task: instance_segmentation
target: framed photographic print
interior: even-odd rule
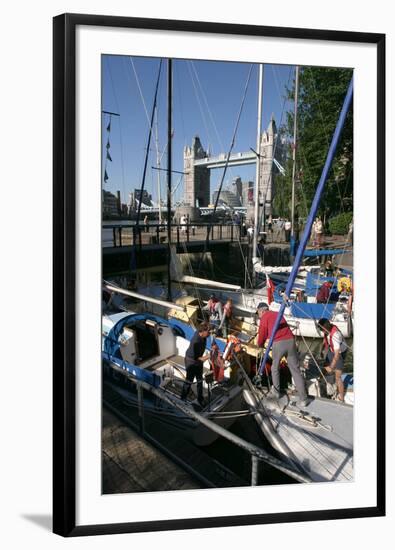
[[[54,17],[54,533],[67,536],[199,528],[385,515],[385,304],[379,289],[385,285],[384,155],[385,151],[385,36],[376,34],[73,14]]]

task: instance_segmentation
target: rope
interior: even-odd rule
[[[200,90],[212,124],[219,144],[222,150],[225,148],[220,137],[216,124],[209,105],[208,101],[195,66],[193,61],[189,61],[188,68],[190,73],[191,79],[193,83],[195,92],[202,115],[203,116],[202,106],[200,101],[198,95],[191,69],[192,68],[198,85]],[[244,253],[241,244],[241,239],[239,234],[237,240],[240,250],[241,255],[243,259],[243,263],[245,268],[244,271],[248,278],[250,286],[253,286],[251,278],[249,273],[248,266],[248,261],[246,261]],[[219,199],[220,189],[217,194],[217,198],[213,216],[214,217],[218,201]],[[208,125],[206,124],[206,120],[204,117],[204,121],[206,128],[207,133],[209,134]],[[234,213],[232,210],[230,213],[232,221],[234,221]],[[232,169],[230,167],[230,171],[233,177]],[[222,178],[221,187],[224,180]]]
[[[207,97],[205,93],[199,77],[194,63],[193,61],[188,61],[193,70],[199,87],[205,104],[212,124],[213,126],[216,137],[222,151],[225,149],[219,133],[211,110],[208,103]],[[233,178],[234,177],[233,170],[230,166],[230,172]]]
[[[188,68],[193,86],[200,113],[202,117],[203,123],[205,127],[207,136],[207,140],[209,143],[209,138],[210,134],[207,123],[200,100],[196,86],[191,69],[190,62],[188,62]]]

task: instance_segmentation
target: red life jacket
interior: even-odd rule
[[[333,339],[333,335],[338,331],[340,332],[338,328],[334,325],[333,324],[329,334],[329,342],[328,340],[328,336],[325,332],[324,337],[324,345],[325,349],[327,349],[329,345],[329,349],[334,353]]]
[[[223,381],[224,377],[224,362],[220,354],[218,349],[215,350],[211,349],[210,354],[210,370],[214,370],[214,379],[219,382]]]

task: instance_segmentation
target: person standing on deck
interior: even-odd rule
[[[325,359],[326,363],[325,370],[329,373],[335,373],[335,379],[338,392],[338,399],[344,403],[344,386],[342,376],[344,366],[344,362],[347,352],[347,345],[343,335],[339,329],[326,318],[321,318],[318,322],[318,326],[324,335],[320,355],[322,356],[326,351],[326,355]]]
[[[180,220],[181,232],[184,233],[186,232],[186,229],[187,219],[185,215],[182,215],[180,218]]]
[[[254,229],[253,226],[249,226],[247,230],[248,245],[249,244],[251,244],[253,240]]]
[[[227,338],[229,333],[230,324],[233,316],[233,306],[232,299],[228,298],[224,306],[223,311],[221,322],[219,327],[220,331],[222,329],[224,339],[225,338]]]
[[[321,219],[317,217],[315,224],[315,230],[316,244],[318,248],[321,248],[322,244],[324,229],[323,223]]]
[[[284,317],[282,317],[277,331],[275,335],[272,348],[273,360],[271,368],[272,379],[273,385],[267,397],[277,399],[280,397],[280,374],[279,367],[282,357],[286,356],[288,367],[292,375],[298,394],[298,406],[307,406],[307,395],[303,378],[298,366],[299,360],[294,337]],[[265,343],[271,336],[277,316],[277,312],[269,310],[267,304],[263,303],[258,305],[257,312],[260,320],[259,324],[258,339],[257,343],[259,347],[263,347]]]
[[[317,303],[326,304],[330,301],[331,294],[333,285],[333,283],[329,281],[327,281],[322,284],[317,293],[316,299]]]
[[[288,242],[290,242],[290,238],[292,225],[290,221],[288,220],[286,220],[284,224],[285,237],[285,241]]]
[[[185,356],[186,378],[182,390],[181,399],[185,401],[195,377],[197,381],[197,391],[198,401],[201,406],[204,407],[203,390],[203,362],[210,358],[210,354],[203,355],[206,349],[207,338],[209,335],[209,327],[208,323],[202,322],[191,340]]]
[[[210,317],[210,321],[212,321],[218,328],[223,316],[222,309],[222,305],[218,298],[212,293],[209,300],[206,305],[202,309],[203,313],[205,311],[209,312]]]

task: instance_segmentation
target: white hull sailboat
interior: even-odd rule
[[[240,410],[242,400],[241,387],[237,384],[230,384],[227,376],[223,383],[215,383],[207,361],[204,366],[203,385],[204,407],[200,406],[197,400],[196,383],[192,387],[185,401],[180,398],[185,379],[186,371],[184,360],[189,341],[178,334],[168,321],[160,317],[146,314],[132,314],[124,312],[103,316],[103,363],[104,373],[110,376],[113,381],[119,379],[127,383],[126,396],[130,405],[138,406],[136,390],[140,384],[145,389],[144,408],[150,415],[154,414],[159,422],[163,422],[190,439],[197,445],[208,445],[217,438],[218,434],[199,421],[201,417],[227,429],[235,420],[237,415],[231,413]]]

